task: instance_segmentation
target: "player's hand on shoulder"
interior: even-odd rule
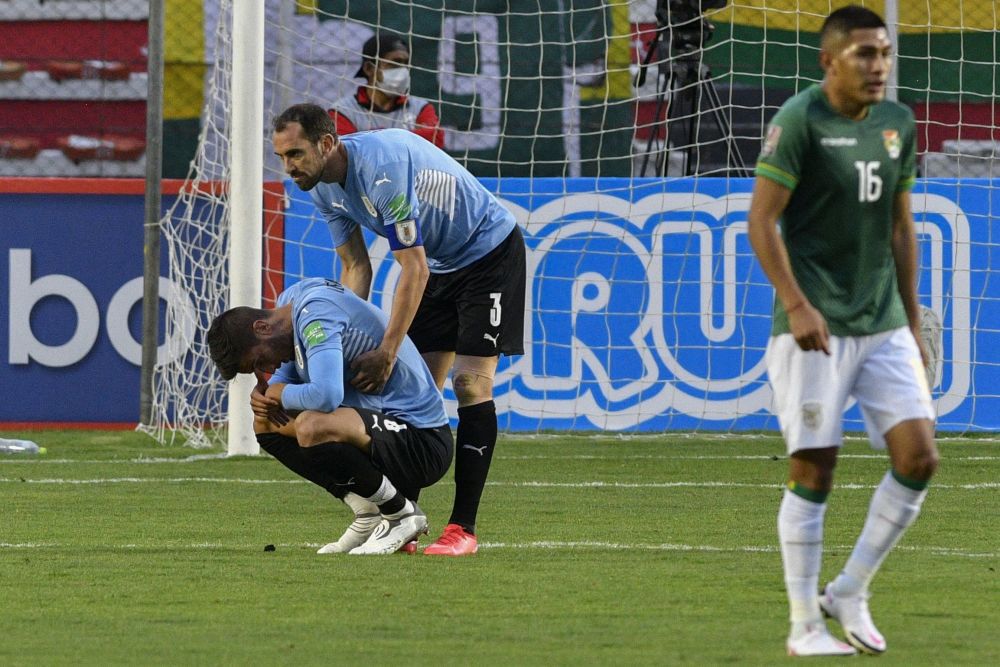
[[[807,301],[793,307],[787,311],[789,326],[791,332],[795,340],[801,349],[807,351],[822,351],[829,356],[829,333],[825,319],[822,314]]]
[[[380,347],[364,353],[355,358],[351,363],[350,368],[354,375],[350,383],[358,390],[364,393],[376,394],[382,391],[391,374],[395,361],[395,356]]]

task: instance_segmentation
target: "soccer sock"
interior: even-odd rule
[[[377,490],[366,499],[378,505],[381,512],[386,518],[395,519],[414,511],[414,506],[406,497],[397,490],[393,484],[386,476],[382,475],[381,481]]]
[[[497,439],[497,421],[494,401],[490,400],[482,403],[458,408],[458,424],[456,438],[455,471],[455,497],[450,522],[461,526],[468,532],[474,534],[478,509],[488,474]]]
[[[344,490],[336,485],[334,478],[325,470],[317,466],[306,457],[303,449],[299,445],[296,439],[276,433],[259,433],[255,437],[262,448],[286,467],[302,477],[318,485],[339,498],[343,498]]]
[[[866,593],[872,579],[887,555],[918,516],[923,501],[927,493],[926,482],[919,482],[900,477],[893,471],[888,471],[873,495],[865,524],[852,553],[842,571],[832,583],[832,592],[839,596],[852,596]]]
[[[328,475],[337,491],[335,495],[342,497],[348,492],[352,492],[362,497],[366,498],[378,489],[382,478],[382,473],[375,468],[366,454],[352,445],[332,442],[302,448],[306,460],[315,468]]]
[[[778,515],[778,531],[784,569],[784,575],[790,610],[790,619],[793,624],[817,621],[822,619],[818,599],[818,579],[821,565],[823,538],[823,523],[826,506],[825,493],[812,491],[790,484],[783,496]],[[814,499],[806,499],[803,494],[811,495]]]

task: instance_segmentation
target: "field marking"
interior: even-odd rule
[[[778,490],[784,488],[782,483],[770,484],[712,481],[639,482],[596,481],[569,482],[528,481],[520,482],[487,481],[487,486],[496,486],[530,488],[613,488],[636,489],[698,488],[741,488]],[[0,478],[0,483],[8,483],[84,485],[145,483],[163,483],[167,484],[190,483],[267,484],[310,484],[304,479],[285,480],[213,477],[187,477],[165,478],[122,477],[82,479],[48,478],[33,479],[20,477],[12,478]],[[1000,482],[984,482],[968,484],[931,484],[931,489],[964,490],[999,489]],[[873,484],[843,483],[834,488],[845,490],[871,490],[878,486]]]
[[[671,543],[627,543],[590,540],[568,541],[543,540],[519,542],[480,542],[479,547],[486,550],[588,550],[690,552],[715,553],[780,553],[779,545],[748,545],[728,547]],[[133,550],[164,550],[174,549],[197,550],[263,550],[262,544],[238,543],[213,543],[209,542],[191,543],[112,544],[100,543],[89,545],[81,543],[41,542],[22,542],[16,543],[0,542],[0,549],[78,549],[82,547],[91,548]],[[927,554],[934,556],[978,559],[1000,557],[1000,552],[976,552],[950,547],[911,545],[898,545],[894,550]],[[281,543],[273,546],[284,549],[316,549],[326,543]],[[853,545],[826,545],[823,552],[843,552],[853,550]]]
[[[578,460],[582,461],[595,460],[610,460],[624,462],[632,460],[684,461],[689,460],[775,461],[788,459],[787,454],[727,455],[712,455],[629,454],[622,451],[611,454],[526,454],[522,455],[496,454],[494,460],[522,461],[547,460]],[[214,460],[228,460],[228,455],[222,453],[196,455],[180,458],[158,457],[142,457],[130,459],[50,459],[42,457],[28,458],[4,457],[0,458],[0,466],[7,464],[89,464],[114,466],[118,465],[177,464],[198,463]],[[955,461],[1000,461],[1000,455],[977,455],[959,456],[951,455],[947,450],[941,453],[941,459],[946,462]],[[838,460],[852,459],[863,460],[888,460],[888,453],[854,454],[838,454]],[[242,456],[238,458],[264,461],[271,460],[270,456],[263,454],[256,456]]]
[[[664,461],[705,460],[766,461],[787,460],[787,454],[737,455],[669,455],[653,454],[631,455],[625,453],[592,455],[584,454],[495,455],[494,460],[524,461],[543,460],[611,460],[625,462],[632,460],[660,460]],[[119,465],[172,464],[199,463],[208,460],[225,460],[229,458],[224,453],[223,454],[199,455],[182,458],[148,458],[100,460],[79,459],[13,458],[5,457],[0,459],[0,466],[8,464],[93,464],[114,466]],[[959,461],[1000,461],[1000,456],[979,455],[961,456],[952,456],[945,452],[940,456],[944,462]],[[839,454],[837,459],[888,460],[888,454]],[[266,454],[255,457],[240,457],[265,461],[271,459]]]

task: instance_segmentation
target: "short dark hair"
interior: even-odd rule
[[[283,130],[291,123],[298,123],[311,143],[317,144],[325,134],[330,134],[337,137],[336,127],[328,112],[323,108],[315,104],[307,103],[300,103],[289,107],[273,120],[273,132],[279,132]]]
[[[883,28],[887,27],[882,18],[875,11],[856,5],[850,5],[836,10],[829,15],[824,22],[821,29],[821,40],[834,33],[839,33],[845,35],[856,29]]]
[[[238,374],[242,357],[257,341],[253,328],[253,321],[268,318],[268,311],[242,306],[230,309],[214,319],[207,333],[210,356],[224,379],[230,380]]]

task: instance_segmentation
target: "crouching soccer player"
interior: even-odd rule
[[[915,127],[911,110],[883,99],[893,48],[880,16],[855,5],[832,12],[821,30],[822,85],[813,85],[785,103],[772,122],[758,165],[748,221],[750,241],[776,292],[774,320],[766,357],[779,422],[790,454],[789,481],[777,518],[792,627],[786,645],[790,655],[851,655],[857,650],[877,654],[886,651],[886,641],[873,623],[868,607],[869,585],[886,556],[917,517],[938,462],[933,426],[934,412],[923,365],[933,358],[920,348],[921,313],[916,292],[917,251],[910,196],[915,174]],[[888,447],[891,466],[873,495],[865,525],[841,573],[818,594],[825,508],[842,439],[842,414],[850,397],[857,399],[873,446]],[[829,635],[821,614],[835,617],[842,627],[850,646]]]
[[[342,499],[355,513],[354,521],[338,541],[324,546],[318,553],[389,554],[406,547],[428,530],[427,518],[416,503],[420,489],[437,482],[448,470],[453,452],[453,441],[442,397],[430,372],[410,340],[404,340],[391,376],[378,394],[364,394],[351,387],[349,365],[357,356],[376,347],[384,334],[388,316],[333,280],[307,279],[280,293],[275,310],[236,307],[215,318],[207,335],[212,358],[223,377],[230,380],[238,373],[256,373],[260,381],[250,396],[258,444],[288,468]],[[266,373],[273,373],[268,384],[264,379]]]

